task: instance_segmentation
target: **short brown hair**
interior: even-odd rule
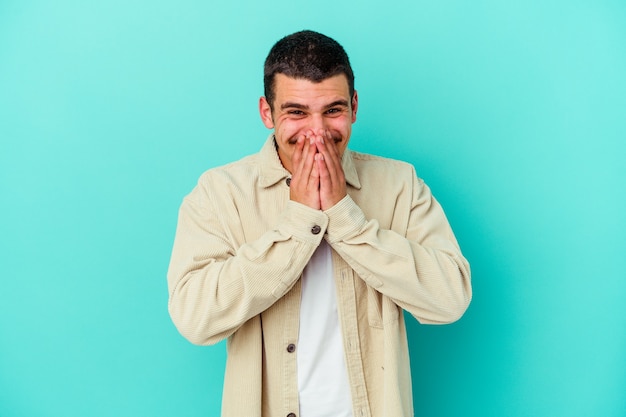
[[[344,74],[347,79],[351,97],[354,92],[354,75],[347,55],[343,47],[333,39],[320,33],[309,30],[305,30],[288,35],[277,42],[270,51],[265,61],[264,70],[264,91],[266,99],[272,109],[275,96],[275,75],[280,73],[293,78],[302,78],[317,83],[339,74]]]

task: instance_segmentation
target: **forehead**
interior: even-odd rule
[[[280,73],[275,75],[275,85],[274,83],[275,101],[277,104],[287,101],[320,101],[342,99],[350,100],[348,80],[344,74],[339,74],[325,79],[320,82],[315,82],[302,78],[293,78]]]

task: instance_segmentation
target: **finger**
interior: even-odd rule
[[[319,182],[320,190],[327,190],[331,189],[332,183],[331,176],[329,171],[324,157],[322,153],[318,153],[316,156],[316,163],[317,169],[319,173]]]
[[[307,172],[311,173],[310,172],[311,169],[313,169],[314,162],[316,153],[317,153],[317,148],[315,143],[315,139],[312,137],[308,137],[306,141],[305,142],[305,146],[307,150],[305,165],[307,169],[306,173]]]
[[[292,155],[292,168],[295,172],[296,171],[301,162],[304,144],[304,138],[305,137],[302,136],[298,137],[296,143],[294,147],[294,151]]]
[[[319,138],[317,145],[320,152],[320,156],[317,161],[320,172],[320,207],[325,210],[333,206],[343,198],[347,192],[345,177],[341,163],[341,157],[338,148],[331,135],[328,133]]]
[[[325,142],[328,145],[326,146],[333,161],[340,165],[341,165],[341,157],[339,153],[338,147],[333,138],[331,133],[327,131]]]
[[[315,155],[317,151],[313,140],[308,138],[304,138],[303,141],[304,142],[301,160],[296,170],[296,177],[295,179],[299,185],[300,184],[307,189],[309,188],[309,177],[311,176],[313,168]]]
[[[310,180],[309,185],[311,191],[315,191],[319,190],[320,186],[320,159],[323,158],[321,154],[317,153],[314,155],[314,159],[310,176]]]
[[[339,177],[342,172],[341,161],[336,145],[329,132],[326,133],[326,134],[320,137],[318,143],[317,142],[319,152],[324,156],[323,160],[326,170],[328,173],[331,184],[338,184],[336,183],[342,179]]]

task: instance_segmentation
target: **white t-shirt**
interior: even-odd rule
[[[298,385],[299,389],[300,417],[352,417],[352,403],[345,361],[341,330],[338,319],[335,284],[333,274],[331,248],[323,239],[303,272],[299,335],[297,352]]]

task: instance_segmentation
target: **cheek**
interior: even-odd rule
[[[347,117],[343,117],[335,119],[331,122],[332,129],[342,133],[342,135],[344,135],[350,132],[351,130],[352,123],[350,118],[346,116]]]
[[[280,132],[284,136],[292,136],[296,134],[302,129],[303,131],[302,124],[297,121],[289,120],[285,120],[280,123],[276,126],[276,130]]]
[[[340,143],[339,143],[337,148],[340,155],[343,155],[346,149],[348,144],[346,140],[345,140]]]
[[[339,150],[343,151],[344,148],[345,150],[345,145],[347,144],[347,140],[350,138],[351,134],[351,126],[352,125],[349,124],[345,125],[337,126],[335,131],[337,135],[341,137],[344,140],[339,144],[342,149]]]
[[[283,123],[276,126],[275,132],[277,140],[281,145],[285,154],[289,153],[290,155],[293,151],[292,147],[293,148],[299,135],[299,129],[292,124],[287,124]]]

